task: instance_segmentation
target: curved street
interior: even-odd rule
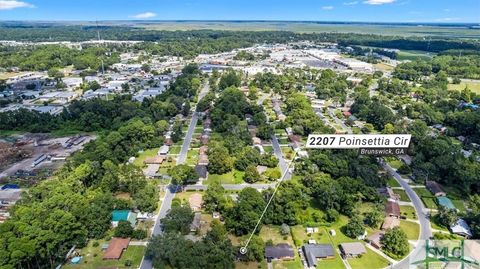
[[[395,178],[395,179],[405,191],[412,202],[414,206],[420,225],[420,229],[419,236],[418,240],[411,253],[406,257],[392,266],[396,269],[405,269],[409,268],[410,262],[410,257],[415,256],[422,250],[418,247],[421,245],[419,240],[427,240],[432,237],[432,233],[429,216],[427,211],[418,195],[414,191],[408,183],[400,176],[388,163],[382,162],[382,167],[391,175]]]

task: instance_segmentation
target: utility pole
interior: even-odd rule
[[[99,45],[100,47],[101,42],[99,30],[98,23],[98,21],[96,21],[97,33],[97,40],[98,38]],[[104,67],[104,63],[103,59],[99,59],[101,60],[102,73],[104,76],[105,72]]]

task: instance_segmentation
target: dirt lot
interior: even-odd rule
[[[14,175],[19,170],[30,171],[45,168],[56,169],[64,162],[61,160],[48,159],[35,166],[31,166],[36,159],[44,154],[50,157],[67,157],[76,151],[82,149],[86,143],[95,138],[94,136],[83,136],[75,140],[74,136],[58,138],[51,138],[45,134],[27,134],[23,135],[18,135],[7,139],[0,140],[0,178],[2,178]],[[66,146],[73,140],[77,143],[70,143],[70,146]]]

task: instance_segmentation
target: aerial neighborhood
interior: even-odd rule
[[[0,21],[0,153],[0,250],[0,268],[139,268],[143,269],[162,268],[246,268],[349,269],[412,268],[410,263],[425,251],[425,245],[443,240],[468,243],[468,250],[479,249],[480,219],[480,46],[477,26],[459,24],[452,28],[443,25],[371,24],[292,22],[181,21],[177,22],[141,21],[153,14],[142,14],[130,21],[52,23]],[[346,136],[393,135],[411,135],[411,142],[402,154],[361,154],[357,148],[311,148],[311,135]],[[467,251],[464,258],[479,261],[478,251]],[[369,5],[372,1],[343,3],[342,7]],[[327,5],[322,11],[335,9]]]

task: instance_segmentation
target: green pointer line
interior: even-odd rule
[[[284,180],[285,177],[294,161],[298,151],[299,151],[303,148],[299,148],[294,154],[290,163],[287,167],[282,176],[280,180],[275,187],[274,191],[267,204],[256,224],[255,228],[254,229],[250,235],[244,247],[240,248],[240,253],[242,254],[246,254],[247,252],[247,248],[250,242],[260,223],[269,206],[273,199],[280,185]]]

